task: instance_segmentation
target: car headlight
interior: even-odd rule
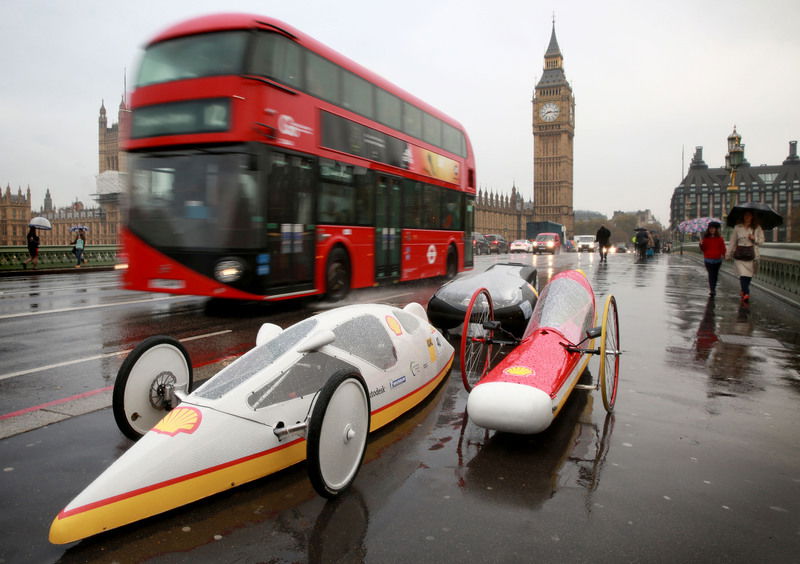
[[[234,257],[228,257],[220,260],[215,266],[215,278],[219,281],[225,283],[230,283],[239,280],[244,272],[245,266],[242,260]]]
[[[546,244],[548,248],[552,248],[554,245],[555,244],[551,241],[548,241]]]

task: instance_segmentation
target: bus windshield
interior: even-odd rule
[[[250,34],[246,31],[238,30],[188,36],[157,43],[147,48],[143,56],[136,81],[137,87],[184,79],[212,76],[241,74],[244,67],[246,48]]]
[[[232,152],[229,147],[225,152],[190,150],[157,154],[131,154],[129,159],[130,177],[129,228],[149,243],[167,248],[203,248],[207,249],[258,248],[264,245],[263,199],[257,185],[257,173],[249,167],[253,156],[243,152]]]

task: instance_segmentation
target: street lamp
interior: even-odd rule
[[[735,125],[734,130],[728,137],[728,152],[725,157],[725,170],[729,171],[730,175],[730,182],[727,188],[726,200],[727,201],[723,210],[723,219],[726,219],[729,210],[738,204],[738,187],[736,183],[736,178],[737,168],[744,162],[744,151],[745,145],[741,143],[741,135],[737,133]]]

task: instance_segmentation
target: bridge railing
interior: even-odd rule
[[[45,246],[39,246],[39,255],[38,270],[70,268],[76,266],[76,256],[71,252],[72,245]],[[84,252],[84,258],[86,258],[86,266],[115,266],[119,246],[115,245],[89,245]],[[23,270],[22,262],[30,257],[26,246],[0,246],[0,271]],[[29,263],[28,268],[33,268]]]
[[[800,243],[764,243],[759,248],[760,258],[754,278],[754,282],[776,293],[786,296],[796,302],[800,300]],[[683,251],[702,256],[697,242],[683,243]],[[723,270],[736,274],[732,262],[726,261],[723,266]]]

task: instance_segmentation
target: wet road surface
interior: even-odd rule
[[[614,415],[606,415],[598,392],[576,391],[547,433],[529,437],[494,434],[474,426],[465,416],[466,397],[456,368],[442,386],[416,410],[371,436],[365,462],[351,491],[337,502],[327,503],[313,492],[303,465],[145,521],[65,547],[47,544],[48,524],[60,509],[132,444],[119,433],[107,408],[0,440],[2,498],[0,562],[454,562],[796,562],[800,560],[800,324],[797,311],[754,289],[750,307],[739,307],[737,281],[724,276],[715,301],[708,301],[703,267],[690,257],[662,256],[638,265],[632,255],[612,256],[606,266],[588,255],[564,254],[554,257],[513,257],[537,264],[541,286],[554,272],[577,265],[585,270],[602,305],[605,294],[614,293],[619,305],[623,355],[619,396]],[[237,332],[252,323],[252,340],[261,318],[234,322]],[[376,292],[375,299],[403,290],[402,285]],[[423,301],[433,287],[414,288]],[[498,259],[481,257],[480,268]],[[163,323],[173,323],[173,316],[165,313]]]

